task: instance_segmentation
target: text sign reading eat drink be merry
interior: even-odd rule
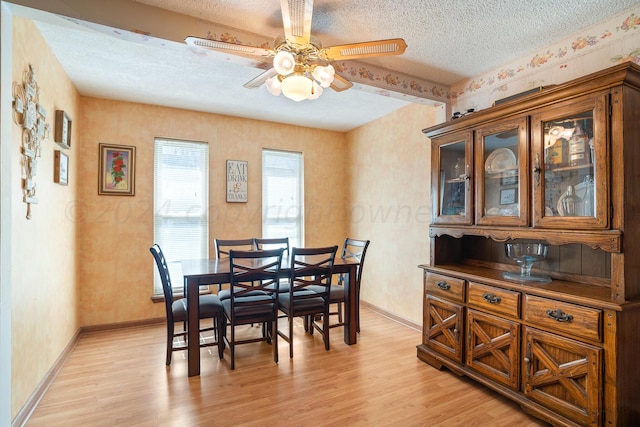
[[[227,202],[247,202],[248,198],[248,162],[246,161],[227,160]]]

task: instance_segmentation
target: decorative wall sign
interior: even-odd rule
[[[71,144],[71,126],[72,122],[68,115],[62,110],[56,110],[55,121],[55,128],[54,141],[64,148],[69,149]]]
[[[36,196],[36,186],[35,177],[37,173],[37,158],[41,157],[41,141],[49,137],[50,128],[46,121],[46,111],[39,103],[40,88],[37,83],[33,66],[29,64],[29,69],[25,71],[22,84],[13,83],[13,118],[16,124],[22,126],[22,148],[23,162],[22,178],[23,200],[27,205],[26,219],[31,219],[31,205],[39,202]]]
[[[54,182],[63,185],[68,185],[68,170],[69,160],[68,156],[64,153],[58,150],[54,151]]]
[[[227,176],[226,199],[227,202],[248,202],[248,161],[227,160],[226,165]]]
[[[98,194],[105,195],[128,195],[133,196],[135,193],[135,146],[111,145],[101,143],[99,146],[100,152],[99,175],[99,185]]]

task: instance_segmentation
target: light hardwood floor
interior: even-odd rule
[[[57,377],[30,418],[27,426],[309,426],[542,426],[547,425],[523,413],[519,407],[480,385],[445,370],[439,371],[417,359],[416,346],[421,340],[420,332],[400,324],[362,306],[361,332],[356,346],[347,346],[342,339],[342,327],[331,330],[331,351],[325,352],[320,334],[307,336],[299,323],[294,336],[294,359],[288,359],[288,343],[279,340],[279,364],[273,363],[270,344],[262,343],[247,344],[236,347],[236,371],[230,371],[228,349],[223,360],[219,360],[215,348],[201,349],[201,376],[187,378],[186,352],[174,352],[171,367],[165,367],[165,326],[160,324],[133,328],[87,333],[82,336]],[[259,329],[245,326],[245,332],[258,333]]]

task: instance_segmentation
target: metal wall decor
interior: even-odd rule
[[[23,157],[22,168],[22,178],[23,200],[27,205],[26,219],[31,219],[31,204],[37,204],[35,175],[37,175],[37,158],[41,157],[41,141],[49,137],[50,127],[46,122],[46,111],[39,103],[40,88],[37,83],[33,66],[29,64],[29,69],[24,72],[23,83],[13,83],[13,118],[16,124],[22,126],[22,153]]]

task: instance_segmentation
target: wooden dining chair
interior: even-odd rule
[[[232,249],[250,251],[256,249],[255,238],[247,238],[245,239],[216,239],[214,240],[216,252],[216,256],[218,259],[222,258],[229,257],[229,250]],[[229,298],[230,292],[221,282],[218,286],[218,295],[221,300]]]
[[[350,238],[346,238],[342,247],[341,256],[342,259],[351,259],[357,261],[358,265],[356,271],[356,287],[355,291],[356,299],[355,303],[356,311],[356,331],[360,333],[360,316],[359,312],[360,304],[360,296],[361,280],[365,257],[370,241],[371,240],[359,240]],[[346,274],[342,273],[338,275],[337,283],[331,285],[331,291],[330,298],[331,304],[337,306],[337,310],[329,313],[331,315],[338,315],[338,322],[330,325],[331,328],[335,327],[344,326],[344,322],[343,315],[345,299],[345,292],[344,283],[346,279]]]
[[[224,341],[229,347],[231,355],[231,370],[235,369],[235,345],[265,341],[272,344],[274,361],[278,363],[277,338],[276,326],[278,315],[278,292],[269,291],[268,286],[277,283],[280,272],[283,249],[278,249],[257,251],[239,251],[232,249],[229,252],[231,278],[229,298],[222,300],[225,316],[228,321],[230,337],[227,337],[226,328],[223,335]],[[266,324],[266,333],[256,336],[238,339],[236,335],[236,326],[249,324]]]
[[[187,314],[187,303],[186,298],[181,298],[174,301],[173,292],[168,266],[162,250],[157,243],[149,248],[155,260],[162,284],[165,302],[167,329],[166,365],[170,365],[173,351],[187,350],[187,332],[186,328]],[[223,314],[223,307],[217,295],[200,295],[199,300],[199,309],[200,319],[212,318],[213,322],[212,327],[200,327],[200,332],[212,331],[214,340],[209,342],[201,341],[200,347],[217,346],[219,357],[223,359],[224,342],[221,335],[225,328],[225,318]],[[182,329],[176,333],[174,325],[178,322],[182,323]],[[176,338],[183,338],[185,344],[175,343]]]
[[[288,236],[281,238],[254,238],[256,249],[261,250],[268,249],[272,249],[283,248],[283,255],[289,256],[290,252],[290,245]]]
[[[217,258],[228,257],[230,249],[243,250],[248,251],[256,249],[255,240],[254,238],[247,238],[245,239],[215,239],[216,256]]]
[[[290,253],[290,246],[288,236],[283,238],[255,238],[255,245],[258,250],[283,248],[283,256],[289,257]],[[281,278],[278,283],[279,292],[287,292],[289,284],[289,278]],[[275,289],[275,285],[273,288]]]
[[[312,335],[314,327],[322,334],[326,350],[330,350],[329,329],[329,312],[331,281],[334,262],[338,246],[330,247],[308,248],[293,248],[290,263],[289,288],[288,292],[280,293],[278,304],[280,311],[285,314],[288,320],[288,334],[283,333],[278,327],[278,334],[289,343],[289,350],[290,358],[293,358],[293,323],[295,317],[303,317],[307,329]],[[322,316],[322,326],[316,325],[312,318],[318,315]]]

